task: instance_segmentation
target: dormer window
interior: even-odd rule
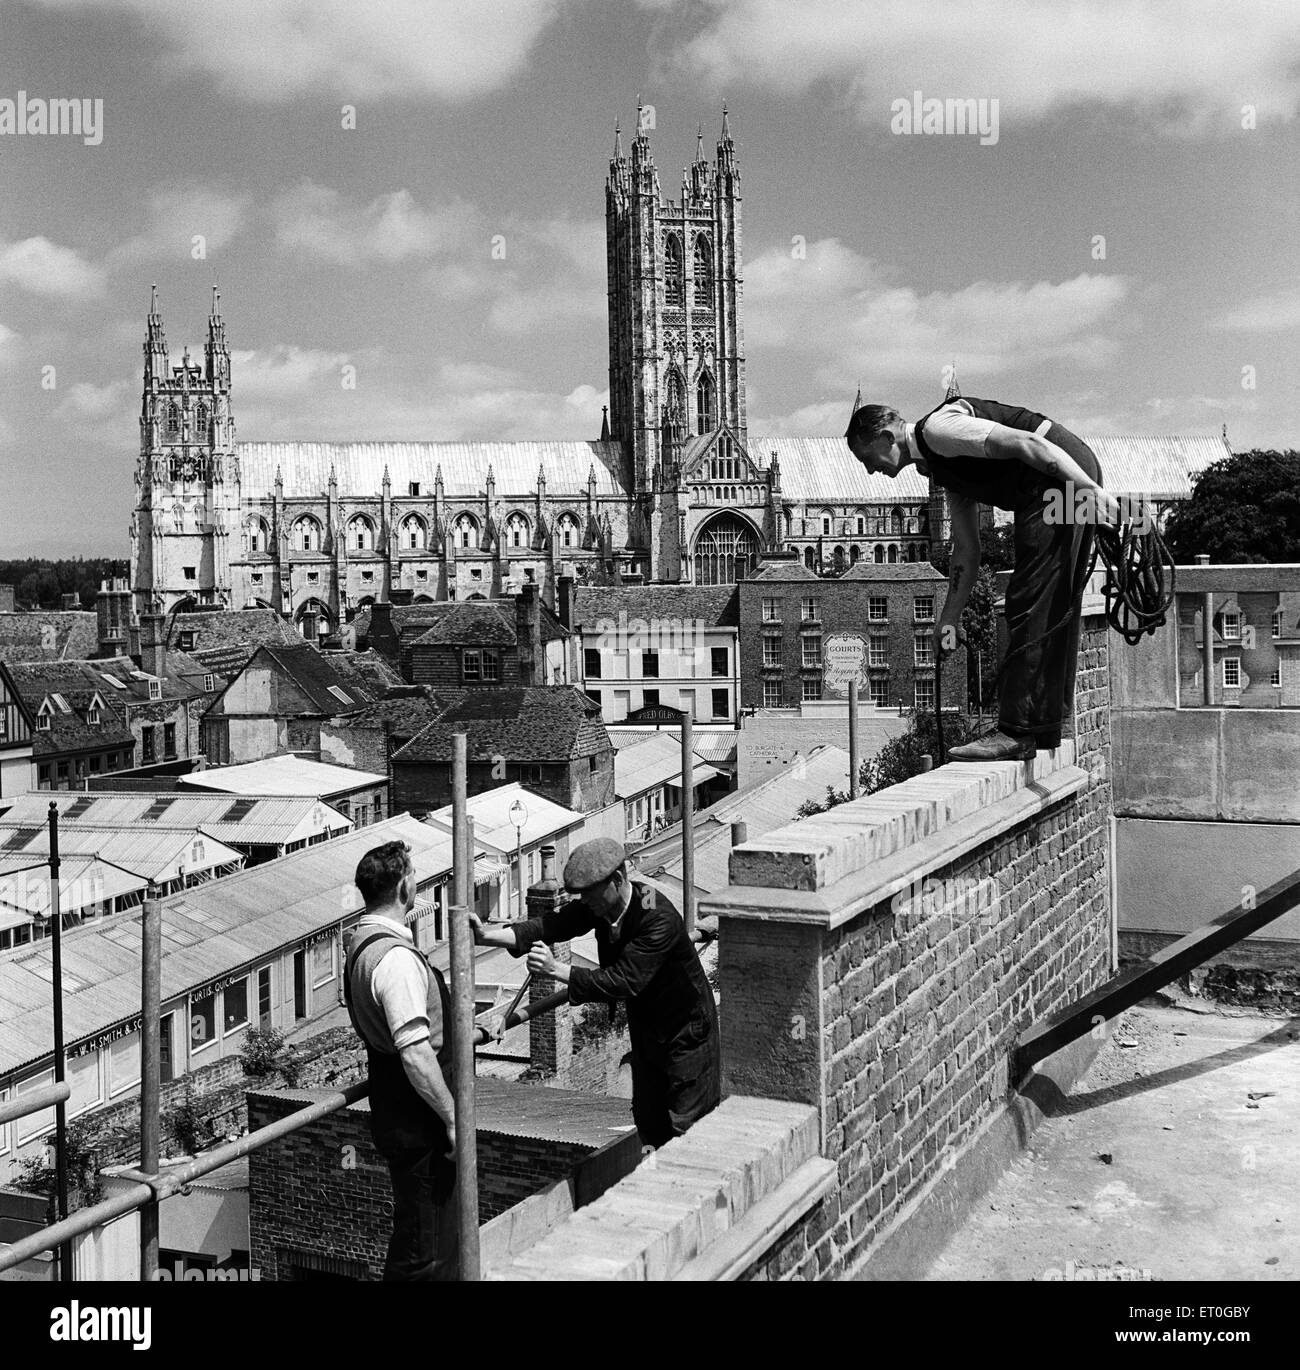
[[[159,679],[153,678],[148,681],[149,701],[157,701],[162,699],[162,683]]]
[[[189,629],[180,631],[179,638],[179,646],[182,651],[190,651],[194,649],[195,635],[194,631]]]
[[[204,693],[213,693],[216,689],[216,678],[215,674],[209,673],[204,675],[204,686],[203,684]]]
[[[48,697],[43,700],[36,717],[36,724],[39,731],[51,731],[51,721],[54,711],[54,707]]]

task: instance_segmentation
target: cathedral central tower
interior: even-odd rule
[[[618,128],[606,188],[611,437],[622,441],[631,458],[634,493],[641,503],[673,479],[664,433],[684,430],[687,439],[727,427],[744,445],[746,438],[744,350],[741,316],[741,183],[725,107],[713,166],[706,159],[701,128],[693,164],[683,170],[680,200],[663,200],[648,134],[651,110],[640,107],[630,156],[624,154]]]

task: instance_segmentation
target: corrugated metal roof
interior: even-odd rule
[[[817,748],[801,760],[747,790],[728,795],[698,814],[694,834],[694,883],[699,892],[713,892],[729,885],[730,823],[742,819],[746,825],[749,840],[791,822],[806,799],[824,800],[827,788],[847,789],[850,759],[845,749],[829,745]],[[682,829],[680,823],[660,833],[635,853],[636,866],[648,875],[674,881],[680,890]]]
[[[929,497],[928,481],[912,466],[905,467],[896,478],[869,472],[850,453],[842,437],[760,437],[750,437],[748,448],[751,455],[766,468],[770,468],[773,452],[779,461],[782,496],[785,500],[847,504],[925,503]]]
[[[709,733],[697,731],[693,733],[693,750],[702,760],[716,764],[734,764],[737,756],[738,736],[737,732]]]
[[[622,800],[632,799],[662,784],[681,784],[682,763],[680,737],[669,733],[662,733],[645,744],[620,752],[615,759],[615,793]],[[716,776],[718,771],[698,760],[692,771],[692,780],[697,784]]]
[[[257,796],[233,819],[228,817],[239,801],[226,794],[135,791],[102,791],[85,794],[40,792],[20,795],[0,818],[0,830],[45,825],[50,801],[58,805],[61,833],[74,829],[126,829],[138,825],[159,799],[174,801],[146,824],[146,831],[200,831],[234,847],[287,844],[323,832],[343,832],[352,828],[351,820],[324,801],[308,796]]]
[[[1138,436],[1085,437],[1102,466],[1102,484],[1115,494],[1139,495],[1158,500],[1178,500],[1191,498],[1195,477],[1213,462],[1231,456],[1231,450],[1225,439],[1219,435],[1173,436]]]
[[[179,779],[181,786],[234,794],[273,796],[320,797],[388,783],[385,776],[314,761],[293,755],[279,755],[253,762],[193,772]]]
[[[404,814],[324,843],[163,900],[162,998],[165,1002],[327,928],[361,910],[362,899],[353,882],[357,861],[370,848],[399,838],[409,844],[419,883],[447,874],[452,866],[451,837]],[[140,1012],[140,916],[122,915],[108,922],[72,930],[63,938],[65,1039],[69,1046]],[[0,1075],[51,1052],[50,992],[52,948],[47,940],[11,957],[0,958]]]
[[[243,862],[242,853],[197,830],[169,830],[157,832],[137,828],[117,829],[86,829],[70,826],[59,830],[59,849],[61,858],[76,855],[95,855],[149,880],[162,881],[178,878],[182,867],[189,873],[208,870],[234,862]],[[48,855],[49,835],[47,828],[40,828],[21,846],[6,849],[25,856],[33,854]],[[201,854],[194,856],[196,844],[201,844]]]
[[[597,495],[624,495],[628,487],[622,447],[619,442],[532,441],[524,442],[262,442],[237,444],[242,499],[272,497],[277,469],[282,473],[285,498],[324,497],[333,467],[340,490],[352,496],[380,495],[385,469],[389,472],[393,496],[406,499],[409,482],[420,482],[421,498],[433,498],[436,475],[440,467],[447,498],[484,497],[489,467],[493,472],[497,490],[505,496],[529,494],[537,489],[539,469],[545,472],[548,495],[585,496],[590,472],[594,466]]]
[[[143,892],[150,882],[147,877],[91,855],[61,856],[59,878],[61,912],[69,913],[98,902],[134,892]],[[32,866],[30,856],[0,856],[0,909],[16,909],[27,915],[47,916],[49,911],[49,881],[47,864]]]

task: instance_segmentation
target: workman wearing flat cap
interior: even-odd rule
[[[720,1103],[720,1060],[718,1024],[713,994],[679,912],[662,892],[628,872],[623,844],[613,838],[598,838],[576,847],[565,866],[564,885],[580,898],[540,917],[489,928],[474,919],[476,942],[505,947],[517,956],[527,952],[529,972],[554,977],[568,986],[570,1004],[626,1002],[632,1052],[633,1117],[644,1144],[656,1147],[681,1134]],[[575,968],[555,959],[550,944],[568,941],[595,930],[600,969]]]

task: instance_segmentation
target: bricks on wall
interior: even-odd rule
[[[718,916],[725,1091],[815,1104],[820,1116],[822,1155],[838,1165],[838,1186],[753,1266],[749,1279],[832,1279],[861,1269],[878,1237],[914,1206],[1009,1098],[1009,1057],[1019,1033],[1093,989],[1110,975],[1109,838],[1109,676],[1105,622],[1085,617],[1076,688],[1074,742],[1052,758],[978,768],[949,766],[833,812],[839,826],[814,819],[779,830],[733,853],[733,872],[749,870],[762,889],[735,885],[701,907]],[[916,856],[916,879],[875,887]],[[965,802],[971,785],[992,789],[981,803]],[[909,806],[929,817],[899,818]]]

